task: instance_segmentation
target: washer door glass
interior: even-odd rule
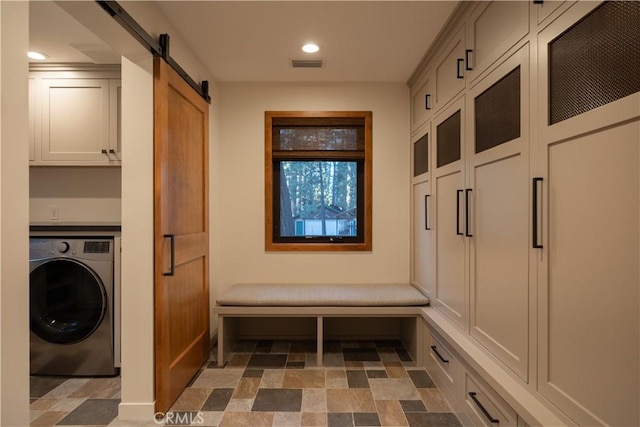
[[[53,343],[62,344],[70,344],[81,341],[91,335],[100,324],[107,310],[105,287],[100,279],[88,266],[74,260],[61,258],[46,262],[35,268],[30,275],[30,330],[43,340]]]

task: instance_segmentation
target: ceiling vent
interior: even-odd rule
[[[321,59],[308,59],[310,60],[304,59],[293,59],[292,58],[291,63],[292,68],[323,68],[325,62]]]

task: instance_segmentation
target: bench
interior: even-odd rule
[[[417,321],[420,316],[419,308],[429,304],[429,299],[411,284],[334,284],[312,285],[288,284],[239,284],[233,286],[219,298],[212,311],[218,317],[218,365],[222,367],[237,335],[237,319],[251,317],[297,317],[316,318],[317,366],[322,366],[324,333],[323,328],[325,317],[391,317],[408,319],[402,326],[402,338],[403,343],[416,362],[421,363],[423,356],[423,337],[422,322]]]

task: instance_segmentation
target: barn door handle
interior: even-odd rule
[[[425,109],[427,110],[431,110],[430,103],[430,94],[425,94]]]
[[[460,196],[463,192],[463,190],[456,190],[456,235],[464,235],[460,230]]]
[[[463,72],[461,68],[461,66],[464,62],[464,59],[460,58],[458,58],[457,61],[457,76],[456,74],[457,79],[463,79]]]
[[[429,231],[431,230],[428,224],[429,224],[428,219],[428,212],[429,206],[428,202],[430,195],[425,195],[424,198],[425,219],[425,230]]]
[[[465,70],[470,71],[474,70],[473,69],[473,68],[470,64],[470,57],[473,52],[473,50],[471,49],[466,49],[465,52]]]
[[[538,240],[539,223],[538,212],[538,183],[543,181],[543,178],[537,177],[532,179],[532,236],[533,248],[540,249],[544,247]]]
[[[175,235],[173,234],[166,234],[162,236],[165,238],[169,238],[170,240],[170,268],[169,272],[165,272],[164,271],[163,276],[174,276],[175,264]]]
[[[476,392],[469,392],[468,394],[481,411],[484,414],[488,421],[494,424],[499,424],[499,419],[494,419],[491,415],[487,410],[480,402],[477,398],[476,396]]]
[[[470,189],[466,189],[465,192],[465,236],[469,237],[473,237],[473,236],[469,231],[469,207],[470,203],[469,200],[469,196],[472,192],[474,190]]]

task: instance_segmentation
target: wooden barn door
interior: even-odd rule
[[[155,373],[156,411],[166,412],[209,356],[208,223],[208,104],[160,58],[154,58],[154,122],[155,260]]]

